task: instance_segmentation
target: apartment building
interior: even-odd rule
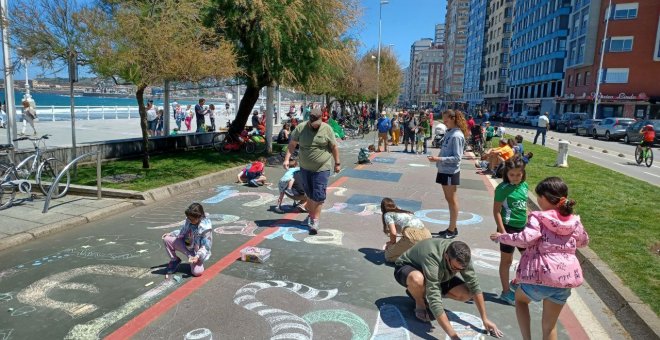
[[[444,78],[444,46],[434,46],[430,49],[420,51],[415,58],[415,63],[416,67],[413,73],[413,103],[422,108],[433,106],[437,105],[441,99],[442,90]]]
[[[486,18],[488,0],[471,0],[470,5],[468,27],[463,88],[463,99],[466,103],[469,111],[481,109],[483,104],[483,80],[482,69],[484,66],[484,60],[483,56],[484,50],[484,38],[487,25]]]
[[[483,89],[484,105],[487,110],[491,112],[504,112],[508,111],[509,98],[508,79],[512,29],[513,0],[493,0],[488,4],[486,42],[484,49],[484,59],[485,63],[483,71]]]
[[[454,107],[459,106],[463,107],[463,87],[465,67],[465,61],[467,42],[467,35],[469,16],[470,0],[448,0],[445,23],[446,27],[446,42],[444,56],[444,89],[442,94],[448,105]]]
[[[415,63],[415,58],[417,54],[422,51],[430,48],[433,44],[433,39],[429,38],[424,38],[414,42],[411,46],[410,53],[409,75],[407,80],[406,91],[407,95],[406,100],[407,104],[412,105],[414,102],[414,96],[415,90],[413,84],[414,84],[413,80],[417,67]]]

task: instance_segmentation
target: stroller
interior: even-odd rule
[[[434,137],[431,144],[432,147],[440,148],[445,135],[447,129],[445,124],[441,123],[440,123],[436,125],[434,133]]]

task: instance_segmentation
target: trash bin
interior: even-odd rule
[[[568,157],[568,150],[569,142],[567,141],[561,140],[563,141],[559,141],[558,152],[558,153],[555,166],[564,168],[568,167],[567,159]]]

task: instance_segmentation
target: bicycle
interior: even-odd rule
[[[215,150],[219,152],[222,151],[222,147],[225,141],[227,134],[226,132],[216,132],[213,137],[212,140],[212,145]]]
[[[651,147],[649,146],[642,146],[641,144],[636,146],[635,153],[635,159],[637,163],[637,164],[641,164],[643,161],[647,167],[651,167],[651,166],[653,162],[653,152]]]
[[[50,135],[46,134],[38,138],[22,137],[16,139],[13,141],[21,141],[28,140],[32,142],[35,150],[34,154],[26,158],[16,165],[15,164],[17,179],[29,180],[32,175],[35,175],[34,179],[43,194],[47,195],[54,181],[62,170],[67,164],[53,157],[42,159],[45,152],[45,140],[49,139]],[[54,191],[52,198],[61,198],[67,193],[70,186],[70,174],[68,173],[61,180],[57,190]],[[4,165],[0,165],[0,173],[4,173],[8,167]]]
[[[27,180],[19,179],[18,176],[18,171],[14,163],[13,151],[15,147],[11,144],[0,144],[0,151],[4,151],[7,150],[10,161],[9,165],[2,168],[0,180],[0,210],[6,209],[12,205],[15,199],[16,191],[20,191],[21,193],[30,194],[30,198],[35,198],[31,193],[31,185]]]

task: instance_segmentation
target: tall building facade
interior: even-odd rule
[[[445,24],[440,23],[442,24],[436,24],[435,29],[435,33],[434,46],[444,46],[445,44],[445,38],[446,34],[445,29]]]
[[[513,0],[499,1],[490,1],[488,8],[486,39],[485,52],[484,54],[485,66],[483,70],[483,95],[486,109],[492,112],[508,112],[509,96],[508,80],[509,72],[509,64],[512,30]]]
[[[568,50],[564,95],[558,100],[561,112],[585,112],[592,117],[598,77],[603,37],[606,36],[600,88],[600,100],[596,114],[596,118],[617,117],[627,117],[660,119],[660,88],[658,80],[660,76],[660,0],[612,0],[612,8],[608,8],[609,0],[587,1],[573,0],[574,10],[570,18],[571,28]],[[606,17],[609,21],[605,35]]]
[[[444,57],[444,48],[441,46],[434,46],[430,49],[420,51],[415,58],[415,63],[416,67],[413,73],[413,101],[418,107],[423,108],[434,106],[438,103],[441,97],[443,79],[444,77],[444,65],[443,61]]]
[[[525,110],[536,110],[552,112],[559,112],[555,104],[555,96],[562,96],[566,50],[569,28],[569,16],[571,12],[571,0],[537,0],[535,1],[516,1],[514,5],[512,28],[513,26],[512,47],[510,61],[510,69],[509,110],[517,112]]]
[[[484,60],[483,56],[484,50],[484,39],[486,27],[486,17],[488,0],[471,0],[470,3],[468,28],[467,39],[463,91],[463,100],[466,102],[468,110],[473,110],[481,108],[483,101],[483,84],[482,69],[484,66]]]
[[[411,46],[410,53],[410,58],[409,71],[410,75],[408,79],[407,88],[406,93],[408,93],[406,100],[408,104],[412,105],[414,101],[414,92],[413,83],[414,75],[416,71],[415,58],[417,54],[421,51],[429,49],[433,44],[433,39],[429,38],[424,38],[414,42]]]
[[[446,19],[446,39],[444,61],[444,89],[443,94],[446,103],[450,106],[455,107],[462,106],[463,102],[463,88],[467,39],[469,16],[470,0],[448,0],[447,4]]]

